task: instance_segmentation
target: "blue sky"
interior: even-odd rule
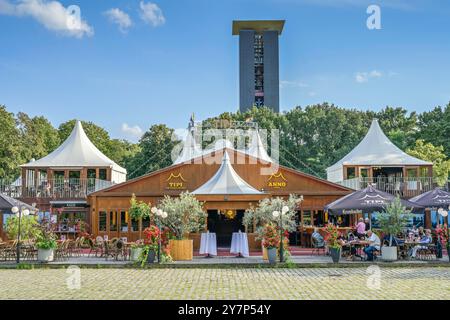
[[[238,107],[238,39],[230,34],[233,19],[286,19],[286,24],[280,42],[281,109],[285,111],[294,107],[327,101],[344,107],[377,110],[387,105],[404,107],[411,111],[424,111],[450,102],[450,0],[387,0],[383,1],[347,0],[94,0],[47,1],[41,0],[0,0],[0,102],[13,112],[23,111],[33,115],[45,115],[55,126],[71,118],[93,121],[106,128],[113,137],[136,140],[135,135],[156,123],[165,123],[174,128],[185,127],[192,111],[198,120],[227,111],[235,111]],[[381,8],[381,30],[369,30],[366,26],[368,4],[378,4]],[[68,5],[79,5],[82,22],[75,31],[62,22]]]

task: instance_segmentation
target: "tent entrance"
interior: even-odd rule
[[[208,210],[208,231],[216,233],[218,247],[231,247],[232,233],[240,230],[245,233],[245,229],[242,223],[242,220],[245,210]]]

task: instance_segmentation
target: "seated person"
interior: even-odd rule
[[[416,258],[417,251],[420,249],[425,249],[428,247],[420,244],[428,244],[432,243],[431,231],[432,230],[428,229],[425,231],[425,235],[419,240],[419,245],[418,245],[413,248],[412,249],[411,256],[412,258]]]
[[[421,238],[425,236],[425,234],[424,227],[420,226],[422,227],[419,227],[417,232],[416,239],[417,237]]]
[[[368,262],[369,261],[373,261],[374,251],[378,251],[380,250],[381,242],[379,237],[371,230],[370,229],[367,233],[367,239],[369,242],[369,246],[365,248],[364,249],[365,254],[366,252]]]
[[[358,237],[364,237],[365,235],[366,229],[366,225],[363,218],[359,218],[358,222],[356,226],[356,233]]]
[[[393,236],[392,239],[392,246],[399,246],[403,245],[405,241],[395,236]],[[389,245],[390,243],[390,235],[385,235],[383,238],[383,242],[385,245]]]
[[[414,224],[411,230],[409,230],[409,233],[412,233],[413,237],[418,237],[419,231],[415,225]]]
[[[325,242],[323,236],[318,232],[318,228],[316,227],[315,226],[314,231],[311,236],[314,240],[315,241],[315,245],[317,248],[321,248],[325,247]]]
[[[357,255],[356,249],[354,246],[350,246],[350,242],[354,240],[354,237],[352,233],[350,233],[347,241],[343,236],[339,236],[337,240],[340,245],[341,245],[342,249],[343,256],[347,256],[347,260],[353,260],[353,257]]]

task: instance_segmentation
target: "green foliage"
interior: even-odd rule
[[[174,142],[172,138],[174,130],[169,128],[165,125],[153,125],[142,137],[139,142],[139,147],[140,151],[136,153],[134,157],[128,160],[127,164],[127,168],[129,171],[129,177],[132,178],[140,176],[171,165],[172,161],[171,155],[173,148],[180,142],[176,140]]]
[[[427,143],[423,140],[419,139],[416,142],[414,147],[406,150],[407,153],[413,156],[423,160],[428,161],[433,163],[433,174],[435,179],[439,186],[442,186],[448,181],[450,169],[450,161],[445,155],[443,146],[435,146],[431,143]]]
[[[22,216],[20,222],[20,236],[21,240],[25,240],[34,239],[39,235],[38,222],[36,216],[29,215],[27,216]],[[8,218],[6,222],[6,232],[9,239],[17,239],[18,233],[19,217],[14,215]]]
[[[149,204],[145,203],[142,201],[137,201],[135,194],[133,194],[131,199],[130,202],[130,208],[129,213],[131,218],[137,221],[150,217],[151,212],[150,209],[151,209]]]
[[[11,179],[15,179],[19,174],[19,165],[24,164],[23,149],[21,142],[20,131],[17,129],[14,114],[7,112],[6,107],[2,105],[0,105],[0,155],[0,178]]]
[[[195,196],[187,192],[182,192],[179,197],[170,197],[167,194],[161,202],[159,207],[169,215],[161,221],[163,225],[171,229],[171,230],[179,240],[183,239],[188,233],[201,231],[205,227],[207,214],[203,209],[203,204],[197,200]]]
[[[290,195],[287,201],[280,197],[272,198],[267,198],[260,200],[257,207],[251,207],[245,211],[242,223],[248,228],[249,228],[255,223],[257,227],[256,232],[258,236],[258,239],[262,239],[264,235],[265,226],[269,224],[273,224],[280,228],[281,219],[280,218],[282,212],[282,208],[286,206],[290,209],[282,217],[282,225],[283,229],[292,232],[296,230],[297,226],[295,219],[296,211],[300,202],[303,200],[303,196]],[[280,216],[274,218],[273,212],[278,210]]]
[[[37,226],[38,231],[36,239],[36,247],[40,249],[55,249],[57,248],[57,244],[56,240],[57,238],[51,228],[51,224],[49,222],[47,223],[41,224]]]
[[[383,212],[379,214],[378,218],[381,231],[386,235],[390,235],[390,247],[392,244],[392,238],[403,231],[406,228],[411,217],[410,211],[409,211],[403,206],[401,201],[398,195],[392,202],[388,204]]]

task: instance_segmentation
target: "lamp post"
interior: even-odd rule
[[[162,238],[161,223],[161,219],[163,219],[167,218],[168,213],[164,211],[155,207],[153,207],[151,212],[155,211],[157,218],[157,226],[159,231],[158,244],[158,254],[157,252],[158,260],[159,265],[161,262],[161,246]]]
[[[16,206],[15,206],[11,208],[11,212],[16,215],[18,216],[18,232],[17,237],[16,256],[16,263],[18,264],[20,263],[20,259],[21,233],[21,220],[22,214],[27,217],[30,213],[29,209],[25,207],[21,207],[20,209]]]

